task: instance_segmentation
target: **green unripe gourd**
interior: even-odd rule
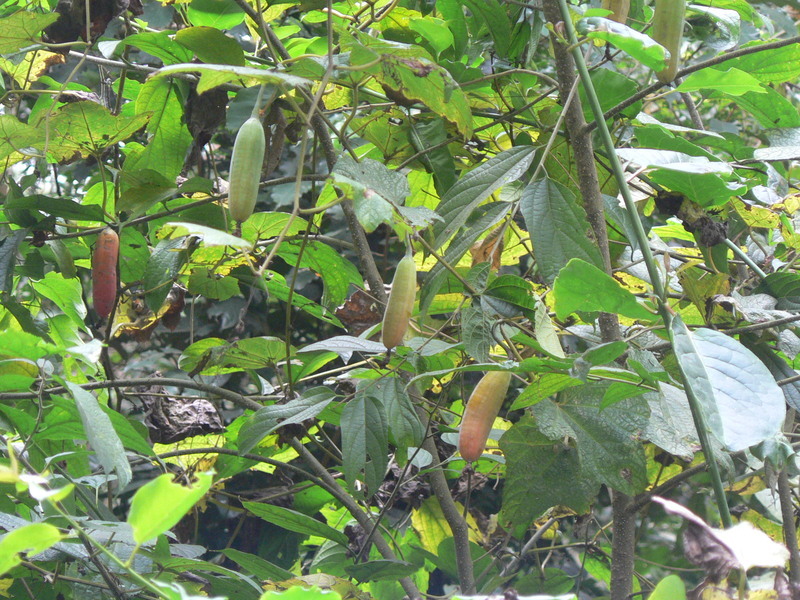
[[[677,74],[680,61],[680,55],[683,33],[686,4],[685,0],[655,0],[655,10],[651,37],[670,52],[670,57],[666,68],[656,73],[659,82],[666,84],[672,82]]]
[[[265,151],[265,136],[261,121],[255,116],[251,116],[241,127],[236,137],[232,154],[229,181],[228,203],[231,216],[236,222],[244,222],[253,212],[257,197]]]
[[[416,266],[411,255],[407,254],[398,264],[394,275],[382,325],[381,341],[388,350],[402,343],[410,321],[416,295]]]
[[[484,450],[494,422],[506,397],[512,376],[511,372],[503,371],[491,371],[486,373],[476,386],[467,403],[461,423],[458,446],[459,451],[463,459],[468,462],[472,462],[480,458]]]

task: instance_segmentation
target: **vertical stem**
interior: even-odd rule
[[[798,549],[798,541],[795,522],[794,506],[792,500],[792,494],[786,467],[784,467],[778,475],[778,492],[783,523],[784,541],[790,553],[790,571],[789,569],[790,580],[793,588],[800,583],[800,549]]]

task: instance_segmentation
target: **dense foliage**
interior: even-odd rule
[[[44,600],[67,598],[393,598],[497,593],[623,600],[636,592],[655,600],[700,597],[798,598],[800,563],[795,525],[797,470],[791,443],[800,393],[798,196],[800,51],[793,9],[736,0],[704,0],[683,9],[683,0],[584,3],[471,0],[345,2],[286,0],[8,0],[0,8],[2,210],[0,221],[0,503],[0,596]],[[472,395],[464,437],[459,422]]]

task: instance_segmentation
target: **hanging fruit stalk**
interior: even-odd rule
[[[106,319],[111,315],[115,302],[118,284],[118,272],[119,238],[117,233],[112,228],[106,228],[99,234],[92,257],[93,301],[95,310],[101,318]]]
[[[484,375],[471,394],[465,409],[460,428],[458,447],[461,456],[468,462],[472,462],[480,458],[484,450],[493,424],[505,399],[510,384],[512,373],[505,371],[490,371]]]
[[[607,17],[608,18],[622,24],[626,24],[630,8],[630,0],[602,0],[601,7],[607,10],[611,10],[612,14]]]
[[[258,117],[254,115],[244,122],[236,136],[231,160],[228,201],[230,213],[233,219],[238,222],[244,222],[253,212],[255,207],[265,153],[265,137],[263,127]]]
[[[398,264],[394,275],[382,325],[381,341],[388,350],[402,343],[410,321],[416,295],[416,266],[411,255],[407,254]]]
[[[677,74],[680,61],[680,55],[683,36],[684,21],[686,5],[685,0],[655,0],[653,27],[651,37],[669,51],[670,57],[666,68],[656,73],[659,82],[666,84],[672,82]]]

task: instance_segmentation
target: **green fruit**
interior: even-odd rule
[[[416,296],[416,266],[412,256],[406,255],[398,264],[392,283],[391,289],[383,320],[381,340],[387,349],[391,349],[402,343],[409,324]]]
[[[686,5],[685,0],[655,0],[655,12],[651,37],[669,51],[670,55],[668,66],[657,73],[657,77],[660,82],[666,84],[673,81],[677,73],[680,61],[680,55],[683,36],[684,20]]]
[[[263,128],[259,119],[253,115],[241,127],[236,137],[232,154],[229,181],[228,203],[230,212],[233,219],[238,222],[243,222],[252,215],[256,202],[265,153],[265,137]]]

